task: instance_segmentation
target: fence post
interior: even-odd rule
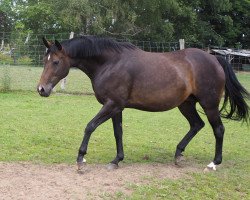
[[[28,44],[30,37],[30,33],[28,33],[28,34],[24,43],[24,44]]]
[[[180,49],[181,50],[185,49],[185,40],[183,39],[179,39]]]
[[[0,50],[4,50],[4,39],[2,39],[1,46]]]
[[[61,89],[64,90],[65,90],[66,83],[67,81],[66,77],[62,79],[61,84]],[[74,32],[71,32],[70,35],[69,39],[72,39],[74,36]]]

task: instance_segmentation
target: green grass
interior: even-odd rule
[[[43,68],[41,67],[22,66],[0,65],[0,91],[3,90],[4,85],[6,81],[10,81],[9,88],[10,86],[10,90],[35,91],[41,75]],[[84,73],[77,69],[71,69],[69,74],[67,78],[66,92],[71,93],[82,93],[80,94],[87,93],[91,93],[93,92],[90,81]],[[240,73],[242,72],[236,74],[242,84],[250,91],[250,73]],[[56,88],[57,91],[60,91],[60,83]]]
[[[59,93],[54,93],[48,98],[42,98],[35,92],[36,86],[43,68],[12,66],[0,66],[0,90],[6,82],[13,92],[0,92],[0,161],[10,162],[25,161],[44,164],[63,163],[74,164],[83,135],[83,131],[88,122],[94,117],[101,107],[93,95],[71,95]],[[134,185],[130,182],[129,187],[135,192],[126,199],[230,199],[250,199],[250,158],[249,140],[250,130],[245,124],[238,122],[223,120],[226,129],[223,152],[223,163],[218,172],[205,174],[201,173],[194,173],[187,177],[176,180],[167,179],[160,181],[156,179],[146,185]],[[157,113],[144,112],[130,109],[125,109],[123,113],[124,143],[125,158],[124,163],[163,163],[167,165],[172,164],[176,146],[190,127],[177,108],[167,112]],[[96,129],[92,136],[86,158],[88,163],[107,163],[114,158],[116,150],[111,121],[110,120]],[[205,116],[201,116],[207,124],[188,146],[185,152],[185,156],[189,163],[201,170],[213,159],[215,138]],[[92,89],[88,77],[78,70],[71,70],[68,79],[67,91],[71,94],[80,93],[91,93]],[[241,83],[250,91],[250,74],[239,73],[237,75]],[[124,194],[118,192],[113,198],[120,199],[125,198]],[[149,158],[148,160],[142,159],[146,154]]]
[[[241,73],[236,73],[237,76],[241,84],[249,91],[250,91],[250,72],[243,73],[239,72]]]
[[[1,117],[0,122],[2,130],[0,136],[3,143],[1,143],[1,160],[8,161],[17,160],[38,161],[48,163],[74,163],[76,153],[82,138],[84,128],[100,109],[101,105],[96,101],[94,96],[82,96],[59,94],[53,94],[48,98],[41,98],[38,94],[30,92],[17,92],[13,93],[0,93]],[[124,145],[126,153],[126,163],[143,162],[172,162],[172,158],[177,144],[187,131],[189,127],[187,122],[177,109],[172,110],[167,112],[157,113],[144,112],[131,109],[125,109],[124,114]],[[88,161],[92,163],[104,163],[110,161],[115,154],[115,144],[112,129],[111,120],[98,127],[90,141]],[[249,153],[248,143],[249,129],[246,125],[238,122],[225,121],[226,131],[224,149],[224,156],[229,160],[238,159],[245,160],[247,151]],[[207,122],[207,126],[193,139],[185,153],[197,162],[208,162],[213,158],[214,146],[214,137]],[[149,160],[145,161],[140,160],[146,153],[149,157]]]
[[[18,92],[0,93],[0,125],[1,129],[0,136],[0,161],[12,162],[21,161],[50,164],[57,163],[65,163],[74,164],[85,126],[91,120],[101,107],[96,101],[94,96],[82,96],[62,94],[53,94],[48,98],[42,98],[34,92]],[[189,177],[176,180],[167,180],[160,181],[156,179],[148,185],[129,185],[134,192],[127,199],[238,199],[249,199],[250,171],[249,128],[243,123],[225,120],[224,124],[226,128],[223,157],[223,164],[218,172],[209,174],[193,173]],[[144,112],[126,108],[123,115],[125,163],[159,163],[172,164],[176,145],[187,131],[189,127],[187,122],[177,109],[166,112],[157,113]],[[107,163],[115,157],[115,142],[113,134],[111,120],[98,127],[92,135],[86,157],[88,163]],[[205,117],[201,116],[206,123],[205,128],[196,136],[188,146],[185,152],[186,159],[202,170],[212,159],[214,155],[214,147],[215,139]],[[142,159],[146,155],[150,156],[148,160]],[[118,193],[117,199],[124,194]]]
[[[221,171],[223,172],[208,174],[193,174],[191,178],[179,180],[178,181],[174,180],[156,181],[149,185],[135,187],[135,191],[132,196],[127,199],[187,199],[193,200],[208,199],[214,200],[215,199],[228,200],[226,199],[234,200],[245,199],[249,199],[249,175],[231,172],[229,171]]]
[[[3,90],[5,82],[6,82],[6,78],[10,79],[10,90],[19,91],[36,91],[36,87],[40,79],[43,69],[42,67],[19,66],[1,65],[0,65],[0,91]],[[71,69],[69,74],[67,78],[67,84],[66,86],[67,92],[72,93],[91,93],[93,92],[89,78],[82,72],[80,70],[76,69]],[[60,91],[60,82],[56,88],[57,91]]]

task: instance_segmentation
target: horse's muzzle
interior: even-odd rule
[[[52,88],[53,87],[48,86],[50,87],[46,87],[42,85],[38,85],[37,88],[38,93],[43,97],[48,97],[50,95]]]

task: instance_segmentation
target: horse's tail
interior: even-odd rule
[[[225,87],[225,93],[224,100],[221,110],[220,108],[220,113],[223,118],[225,118],[235,120],[242,120],[247,122],[248,124],[249,120],[249,107],[245,100],[246,99],[250,99],[250,95],[246,89],[241,85],[236,76],[229,62],[221,56],[216,56],[217,59],[223,68],[225,73],[226,80]],[[227,107],[228,103],[229,101],[229,108]],[[223,113],[221,112],[224,111]]]

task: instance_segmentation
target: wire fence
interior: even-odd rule
[[[54,41],[55,39],[62,41],[70,38],[70,33],[47,34],[15,33],[0,33],[0,91],[13,90],[35,91],[37,82],[38,82],[42,71],[42,61],[46,49],[42,42],[42,37],[45,36],[47,40]],[[59,85],[54,91],[78,94],[94,94],[88,78],[83,72],[73,68],[67,78],[66,90],[62,90]],[[180,50],[180,45],[179,41],[173,42],[164,42],[142,41],[121,38],[115,40],[130,42],[142,49],[151,52],[165,52]],[[250,57],[245,57],[239,56],[229,57],[225,55],[225,56],[231,63],[236,71],[239,71],[238,76],[246,87],[250,90]],[[191,43],[185,42],[185,48],[192,47],[206,50],[204,46],[200,44]],[[216,52],[211,52],[214,54],[219,54]],[[75,36],[79,36],[79,34],[75,34]]]
[[[0,64],[19,65],[26,65],[41,66],[43,57],[46,49],[42,42],[43,35],[47,40],[52,41],[57,40],[61,41],[69,39],[70,35],[69,33],[49,34],[33,34],[29,33],[25,34],[21,33],[6,33],[0,32],[0,40],[1,44],[0,51]],[[179,49],[179,42],[164,42],[142,41],[126,39],[115,39],[118,41],[125,41],[130,42],[142,49],[146,51],[153,52],[161,52],[174,51]],[[79,36],[81,34],[74,34],[75,36]]]
[[[42,60],[46,49],[42,42],[42,37],[44,36],[50,40],[52,41],[56,39],[60,41],[63,40],[70,38],[68,33],[50,34],[37,34],[25,33],[27,34],[21,33],[12,33],[0,32],[0,40],[1,44],[0,51],[0,64],[19,65],[24,65],[41,66],[42,64]]]

